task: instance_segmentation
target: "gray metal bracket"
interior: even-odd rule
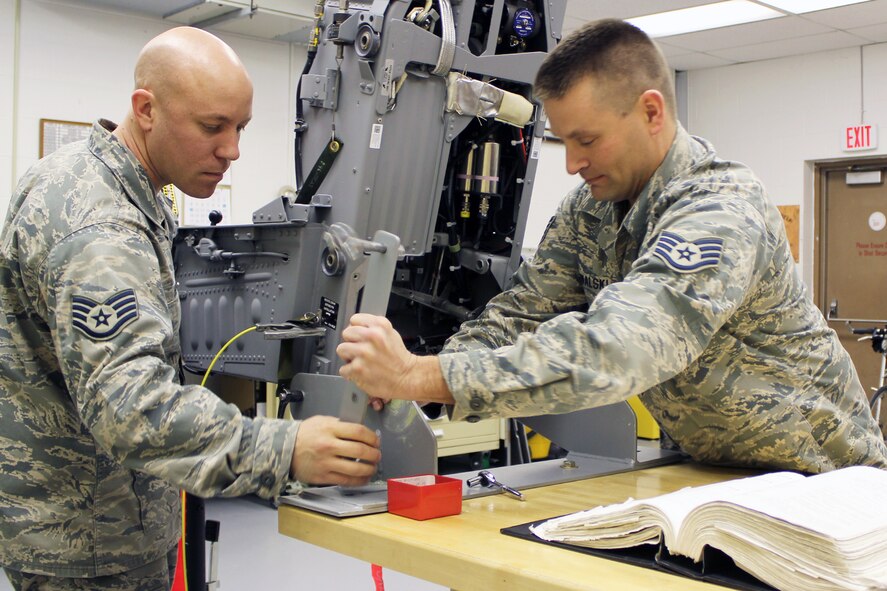
[[[252,217],[254,224],[280,223],[307,224],[311,219],[313,210],[328,209],[332,207],[332,199],[330,195],[322,194],[315,194],[309,204],[298,204],[293,198],[287,195],[281,195],[255,211]]]
[[[362,424],[375,431],[381,439],[382,462],[376,475],[376,479],[383,480],[391,478],[419,474],[437,474],[437,444],[435,436],[415,403],[403,401],[391,401],[380,412],[369,408],[364,414]],[[340,408],[353,393],[354,385],[338,376],[305,373],[296,375],[291,382],[291,391],[301,391],[303,395],[302,402],[291,403],[290,408],[293,418],[299,420],[318,415],[337,416]]]
[[[654,467],[683,461],[686,457],[680,452],[650,447],[648,448],[639,447],[636,439],[636,450],[639,455],[636,461],[626,462],[613,458],[571,453],[565,459],[548,460],[489,469],[498,481],[520,491],[600,476]],[[469,487],[465,482],[470,478],[477,475],[477,471],[471,471],[448,475],[463,480],[463,498],[473,498],[501,493],[501,489],[492,489],[481,487]]]
[[[370,61],[362,59],[358,61],[359,70],[361,75],[361,82],[359,86],[361,92],[368,95],[372,95],[375,91],[376,84]]]
[[[333,68],[327,68],[325,74],[306,74],[302,76],[302,87],[300,100],[307,100],[311,106],[333,110],[337,109],[339,87],[338,82],[338,70]]]
[[[561,414],[542,415],[517,419],[522,423],[551,440],[559,446],[572,452],[615,459],[624,462],[634,462],[637,458],[637,442],[636,438],[637,426],[636,416],[626,401],[613,404]]]
[[[468,248],[464,248],[459,252],[460,262],[462,266],[479,274],[483,274],[490,273],[495,279],[500,288],[504,288],[505,283],[507,279],[509,258],[501,255],[497,255]]]
[[[683,460],[685,456],[680,452],[661,449],[658,441],[644,442],[636,437],[636,416],[627,402],[618,403],[562,414],[520,418],[519,421],[546,437],[559,446],[570,451],[565,459],[544,461],[494,468],[490,470],[500,482],[519,490],[583,479],[592,477],[668,464]],[[501,490],[466,486],[462,487],[465,498],[495,494]],[[476,471],[450,475],[465,480],[476,475]]]

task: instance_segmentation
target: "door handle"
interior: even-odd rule
[[[844,322],[848,324],[852,322],[859,323],[887,324],[887,320],[881,319],[868,319],[846,318],[838,317],[838,302],[836,298],[830,302],[826,317],[827,321],[832,322]]]

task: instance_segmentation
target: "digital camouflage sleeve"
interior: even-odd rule
[[[474,420],[496,416],[516,417],[565,412],[622,401],[637,393],[666,432],[696,459],[710,462],[819,472],[846,465],[865,464],[887,467],[887,448],[869,409],[851,360],[811,299],[796,272],[779,212],[767,199],[760,183],[746,166],[718,159],[710,145],[679,128],[673,147],[632,208],[626,203],[596,202],[584,185],[568,195],[552,220],[534,258],[519,269],[513,288],[495,297],[479,319],[467,323],[450,340],[439,358],[444,377],[456,401],[452,419]]]
[[[95,124],[90,140],[63,148],[34,166],[19,184],[0,242],[0,301],[4,314],[0,322],[0,564],[16,570],[67,577],[98,576],[132,568],[165,555],[180,536],[178,488],[183,488],[199,496],[257,494],[268,497],[280,494],[287,481],[298,423],[248,418],[203,387],[180,385],[179,305],[171,258],[171,239],[175,224],[166,206],[156,196],[139,162],[110,133],[113,124]]]

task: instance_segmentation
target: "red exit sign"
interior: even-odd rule
[[[856,126],[849,126],[845,128],[843,136],[843,151],[849,152],[854,151],[872,150],[878,147],[878,129],[876,125],[870,125],[865,124]]]

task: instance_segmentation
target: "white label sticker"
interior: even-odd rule
[[[393,79],[394,59],[386,59],[383,69],[382,75],[380,80],[380,84],[382,95],[392,99],[392,92],[394,87],[392,77]]]
[[[381,145],[383,129],[383,124],[373,124],[372,127],[371,136],[369,146],[372,149],[380,149]]]
[[[869,216],[869,224],[870,228],[874,231],[880,231],[884,229],[887,224],[887,216],[883,213],[879,211],[876,211]]]
[[[531,145],[530,156],[531,159],[538,159],[540,155],[541,149],[541,138],[534,137]]]

